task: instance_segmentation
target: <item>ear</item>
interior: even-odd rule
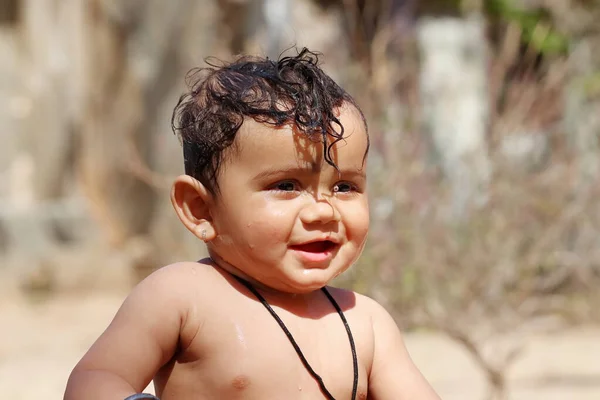
[[[188,175],[182,175],[176,178],[172,186],[171,195],[171,202],[181,222],[197,237],[205,242],[211,241],[216,237],[216,233],[210,212],[210,205],[212,204],[213,196],[202,183]]]

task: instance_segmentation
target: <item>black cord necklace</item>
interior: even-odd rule
[[[312,377],[317,381],[322,392],[329,400],[336,400],[326,388],[322,378],[315,372],[306,359],[294,338],[284,323],[260,293],[247,281],[239,277],[234,275],[234,277],[258,298],[258,299],[274,318],[287,336],[303,364]],[[356,399],[357,388],[358,384],[358,364],[356,350],[354,340],[348,323],[343,312],[335,300],[324,286],[322,290],[328,299],[335,308],[343,323],[347,332],[350,344],[353,362],[353,369],[354,375],[353,379],[352,400]]]

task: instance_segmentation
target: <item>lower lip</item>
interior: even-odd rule
[[[332,249],[321,252],[309,252],[296,249],[292,249],[303,261],[313,263],[319,263],[331,260],[333,257],[333,253],[335,249]]]

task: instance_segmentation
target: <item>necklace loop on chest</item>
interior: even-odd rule
[[[297,343],[285,324],[261,294],[247,281],[237,276],[233,275],[236,279],[250,291],[263,305],[269,312],[277,322],[287,337],[294,348],[304,366],[311,375],[317,382],[323,394],[330,400],[336,400],[327,389],[322,379],[314,370],[308,362]],[[357,391],[358,381],[358,363],[354,339],[348,323],[343,312],[333,297],[324,286],[322,290],[339,315],[345,327],[350,344],[353,363],[353,387],[351,400],[355,400]]]

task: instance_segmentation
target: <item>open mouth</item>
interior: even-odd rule
[[[318,241],[304,244],[300,245],[291,246],[292,249],[308,253],[324,253],[329,252],[336,248],[337,244],[331,241],[326,240],[324,241]]]

